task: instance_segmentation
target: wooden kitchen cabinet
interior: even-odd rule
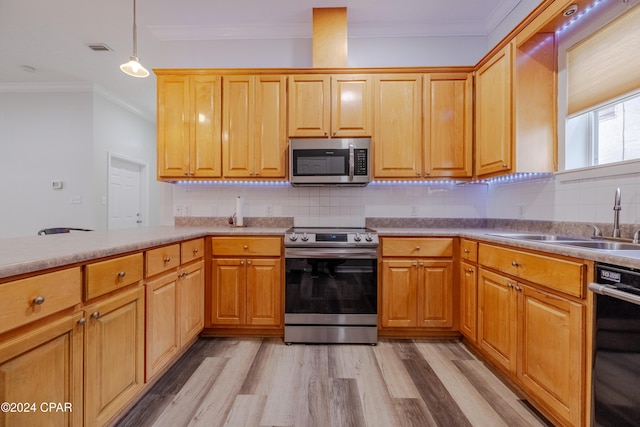
[[[85,309],[87,316],[85,328],[84,372],[85,382],[85,426],[102,426],[121,411],[138,393],[144,385],[144,304],[144,287],[135,286],[88,305]]]
[[[477,314],[478,280],[477,253],[478,246],[477,242],[462,238],[460,242],[460,331],[470,342],[476,342],[477,338]]]
[[[372,135],[373,101],[373,77],[369,75],[342,75],[309,74],[291,76],[289,91],[289,137],[366,137]]]
[[[30,401],[36,408],[29,407],[30,412],[0,412],[0,424],[4,427],[41,426],[47,425],[77,427],[83,426],[83,354],[84,318],[81,312],[57,318],[45,323],[41,322],[19,334],[0,341],[0,402],[14,402],[19,405]],[[43,411],[40,405],[44,403],[53,402],[64,405],[60,411]]]
[[[469,73],[431,73],[424,76],[424,94],[423,98],[424,108],[423,134],[424,138],[424,171],[423,176],[429,178],[470,178],[473,174],[473,76]]]
[[[376,75],[374,82],[374,118],[375,128],[373,140],[374,164],[374,178],[416,178],[422,176],[422,147],[423,143],[422,132],[422,74],[390,74],[388,75]]]
[[[479,248],[478,303],[478,345],[493,363],[502,368],[539,404],[562,425],[582,425],[584,421],[586,370],[586,306],[582,298],[586,279],[585,265],[581,262],[481,243]]]
[[[147,279],[145,285],[146,291],[145,368],[145,377],[147,382],[163,371],[175,358],[201,331],[204,325],[204,263],[202,259],[204,252],[204,239],[197,239],[179,244],[170,245],[146,251],[146,264],[159,267],[152,270],[155,275]]]
[[[157,174],[159,179],[183,178],[218,178],[222,176],[221,145],[221,77],[216,75],[166,74],[156,69],[157,79]]]
[[[512,93],[513,53],[514,47],[513,43],[509,43],[490,58],[475,72],[475,84],[476,150],[475,173],[479,177],[510,172],[513,167],[512,160]]]
[[[278,237],[256,237],[252,238],[240,237],[212,238],[212,287],[208,327],[236,327],[279,328],[282,324],[282,239]]]
[[[232,76],[223,76],[223,109],[222,134],[223,176],[231,178],[243,177],[264,178],[284,178],[286,174],[287,149],[288,145],[287,131],[286,76],[278,75],[234,75]]]
[[[454,317],[453,290],[454,286],[452,252],[453,244],[452,239],[416,238],[384,238],[382,242],[381,283],[382,292],[381,323],[382,328],[427,328],[448,329],[454,327]],[[436,259],[441,257],[446,259]]]

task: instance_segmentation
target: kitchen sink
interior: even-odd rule
[[[622,242],[602,241],[563,241],[561,242],[556,242],[559,244],[583,248],[592,249],[612,251],[640,251],[640,244],[626,243]]]
[[[497,233],[489,235],[500,237],[517,239],[521,240],[538,241],[548,241],[552,242],[563,241],[576,241],[581,242],[585,241],[585,238],[580,238],[576,237],[548,234],[524,233]],[[590,243],[589,241],[584,243]]]

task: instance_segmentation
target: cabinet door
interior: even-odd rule
[[[386,259],[382,261],[382,306],[381,321],[382,327],[415,327],[417,324],[417,265],[417,260],[406,260]]]
[[[331,78],[331,106],[331,133],[332,137],[364,137],[372,135],[373,104],[373,80],[371,75],[339,75]]]
[[[130,402],[144,385],[144,287],[137,287],[130,290],[124,291],[94,304],[86,308],[88,318],[85,331],[85,426],[102,426]]]
[[[462,334],[472,342],[476,342],[477,336],[477,267],[462,261],[460,271],[460,330]]]
[[[429,177],[445,177],[464,178],[471,177],[473,172],[473,119],[472,115],[473,107],[473,82],[471,74],[463,73],[434,73],[425,76],[424,85],[424,161],[425,167],[424,176]]]
[[[542,401],[559,417],[572,425],[581,425],[582,395],[585,383],[584,353],[584,323],[585,311],[584,306],[560,297],[541,292],[526,286],[519,285],[519,330],[518,377],[526,389]]]
[[[286,76],[255,76],[255,96],[254,109],[255,113],[254,140],[254,151],[255,155],[254,166],[255,177],[276,178],[284,178],[286,174],[286,168],[288,153],[288,143],[286,123],[287,116],[286,103]]]
[[[476,176],[482,176],[511,171],[512,165],[512,58],[513,45],[511,43],[492,57],[489,62],[480,67],[476,73]]]
[[[158,75],[157,80],[157,172],[159,177],[178,177],[183,178],[188,176],[190,169],[190,112],[189,77],[182,75]]]
[[[146,284],[146,380],[148,381],[164,368],[167,364],[177,353],[180,347],[178,325],[177,296],[177,274],[172,272]]]
[[[0,412],[0,424],[4,427],[41,426],[82,426],[83,404],[83,376],[82,369],[83,347],[83,328],[78,322],[82,317],[82,312],[50,322],[46,325],[28,331],[12,339],[4,340],[0,345],[0,402],[34,402],[36,406],[35,411],[27,412]],[[40,406],[41,402],[53,402],[62,404],[66,410],[46,412],[42,411]]]
[[[396,177],[418,177],[422,175],[422,75],[416,74],[400,74],[398,75],[381,75],[375,77],[374,100],[374,116],[375,128],[373,145],[374,153],[374,174],[375,178]]]
[[[254,80],[252,76],[225,76],[223,80],[224,101],[223,110],[223,137],[224,177],[247,177],[254,174],[254,146],[253,142],[254,128],[254,107],[253,100]]]
[[[246,324],[252,326],[279,326],[281,323],[281,303],[282,271],[281,260],[279,259],[247,259],[246,306]]]
[[[220,76],[213,76],[199,75],[191,77],[190,83],[191,87],[190,92],[191,105],[189,118],[190,122],[190,136],[191,140],[190,151],[190,176],[198,177],[217,178],[222,176],[221,145],[221,95],[222,85]]]
[[[210,321],[212,326],[219,326],[240,325],[244,324],[246,305],[246,260],[235,258],[228,259],[222,258],[214,258],[212,264],[212,289],[211,316]]]
[[[181,271],[178,285],[179,293],[179,311],[180,346],[183,347],[196,337],[202,330],[204,326],[204,262],[200,261],[190,265]]]
[[[486,351],[488,355],[510,372],[515,373],[516,367],[516,335],[517,309],[515,289],[515,282],[504,277],[480,268],[478,280],[478,341],[481,348]]]
[[[289,94],[289,137],[328,137],[330,129],[330,113],[331,105],[330,98],[331,94],[330,85],[330,77],[326,75],[295,75],[290,77]]]
[[[417,291],[417,326],[422,327],[427,327],[450,328],[453,326],[453,292],[452,261],[436,260],[426,260],[418,259],[419,275]]]

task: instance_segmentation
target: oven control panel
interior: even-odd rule
[[[351,229],[345,230],[325,229],[298,229],[294,228],[287,231],[285,235],[285,246],[317,246],[338,247],[361,246],[377,246],[379,242],[377,233],[375,231],[366,229]]]

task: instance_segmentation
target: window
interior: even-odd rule
[[[572,156],[567,156],[566,163],[566,169],[600,165],[635,159],[640,159],[640,93],[623,100],[595,109],[568,119],[566,129],[567,147]]]
[[[640,159],[640,56],[630,53],[640,51],[640,6],[631,7],[627,4],[624,11],[618,16],[566,49],[566,92],[567,118],[565,124],[565,170],[616,163],[629,160]]]

